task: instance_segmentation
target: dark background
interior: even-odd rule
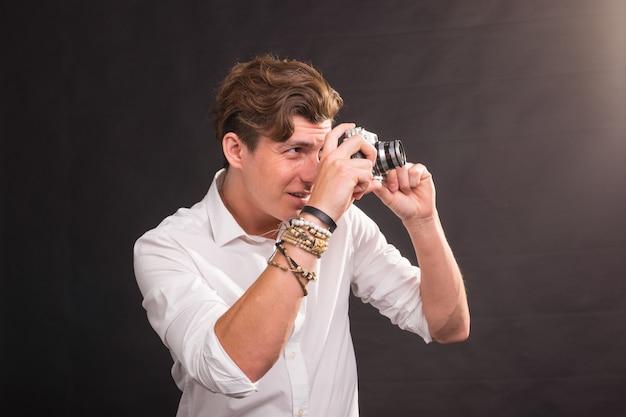
[[[626,6],[623,0],[420,0],[307,2],[289,1],[61,1],[27,2],[1,5],[3,50],[1,181],[1,298],[2,407],[15,416],[174,416],[179,394],[169,374],[170,357],[147,322],[132,270],[132,244],[136,238],[178,208],[201,200],[222,158],[208,116],[216,84],[234,63],[264,51],[312,62],[344,97],[346,105],[338,121],[354,121],[379,134],[382,140],[403,139],[411,160],[425,163],[434,174],[443,223],[466,279],[472,315],[472,334],[466,344],[426,346],[418,337],[396,329],[372,308],[353,302],[353,332],[359,361],[362,416],[616,416],[622,413],[626,388],[626,26]],[[391,240],[412,259],[409,241],[400,224],[370,195],[359,204],[376,219]]]

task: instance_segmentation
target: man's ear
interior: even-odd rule
[[[230,166],[237,168],[241,167],[242,161],[242,154],[246,145],[242,142],[238,135],[232,132],[227,132],[224,136],[222,140],[223,153]]]

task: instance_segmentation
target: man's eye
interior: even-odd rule
[[[303,150],[302,149],[301,147],[293,147],[295,148],[291,148],[287,151],[290,152],[295,153],[299,153]]]

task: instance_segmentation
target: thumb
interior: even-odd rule
[[[393,194],[387,187],[383,186],[377,189],[373,190],[373,192],[381,201],[384,204],[388,206],[393,200]]]

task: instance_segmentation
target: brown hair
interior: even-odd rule
[[[294,128],[292,118],[297,115],[315,123],[320,123],[326,120],[333,120],[343,104],[342,98],[312,66],[296,60],[281,60],[271,55],[262,55],[244,63],[236,63],[219,87],[216,98],[216,106],[213,112],[216,137],[220,142],[227,132],[235,132],[250,150],[255,150],[260,134],[279,142],[285,141],[293,134]]]

